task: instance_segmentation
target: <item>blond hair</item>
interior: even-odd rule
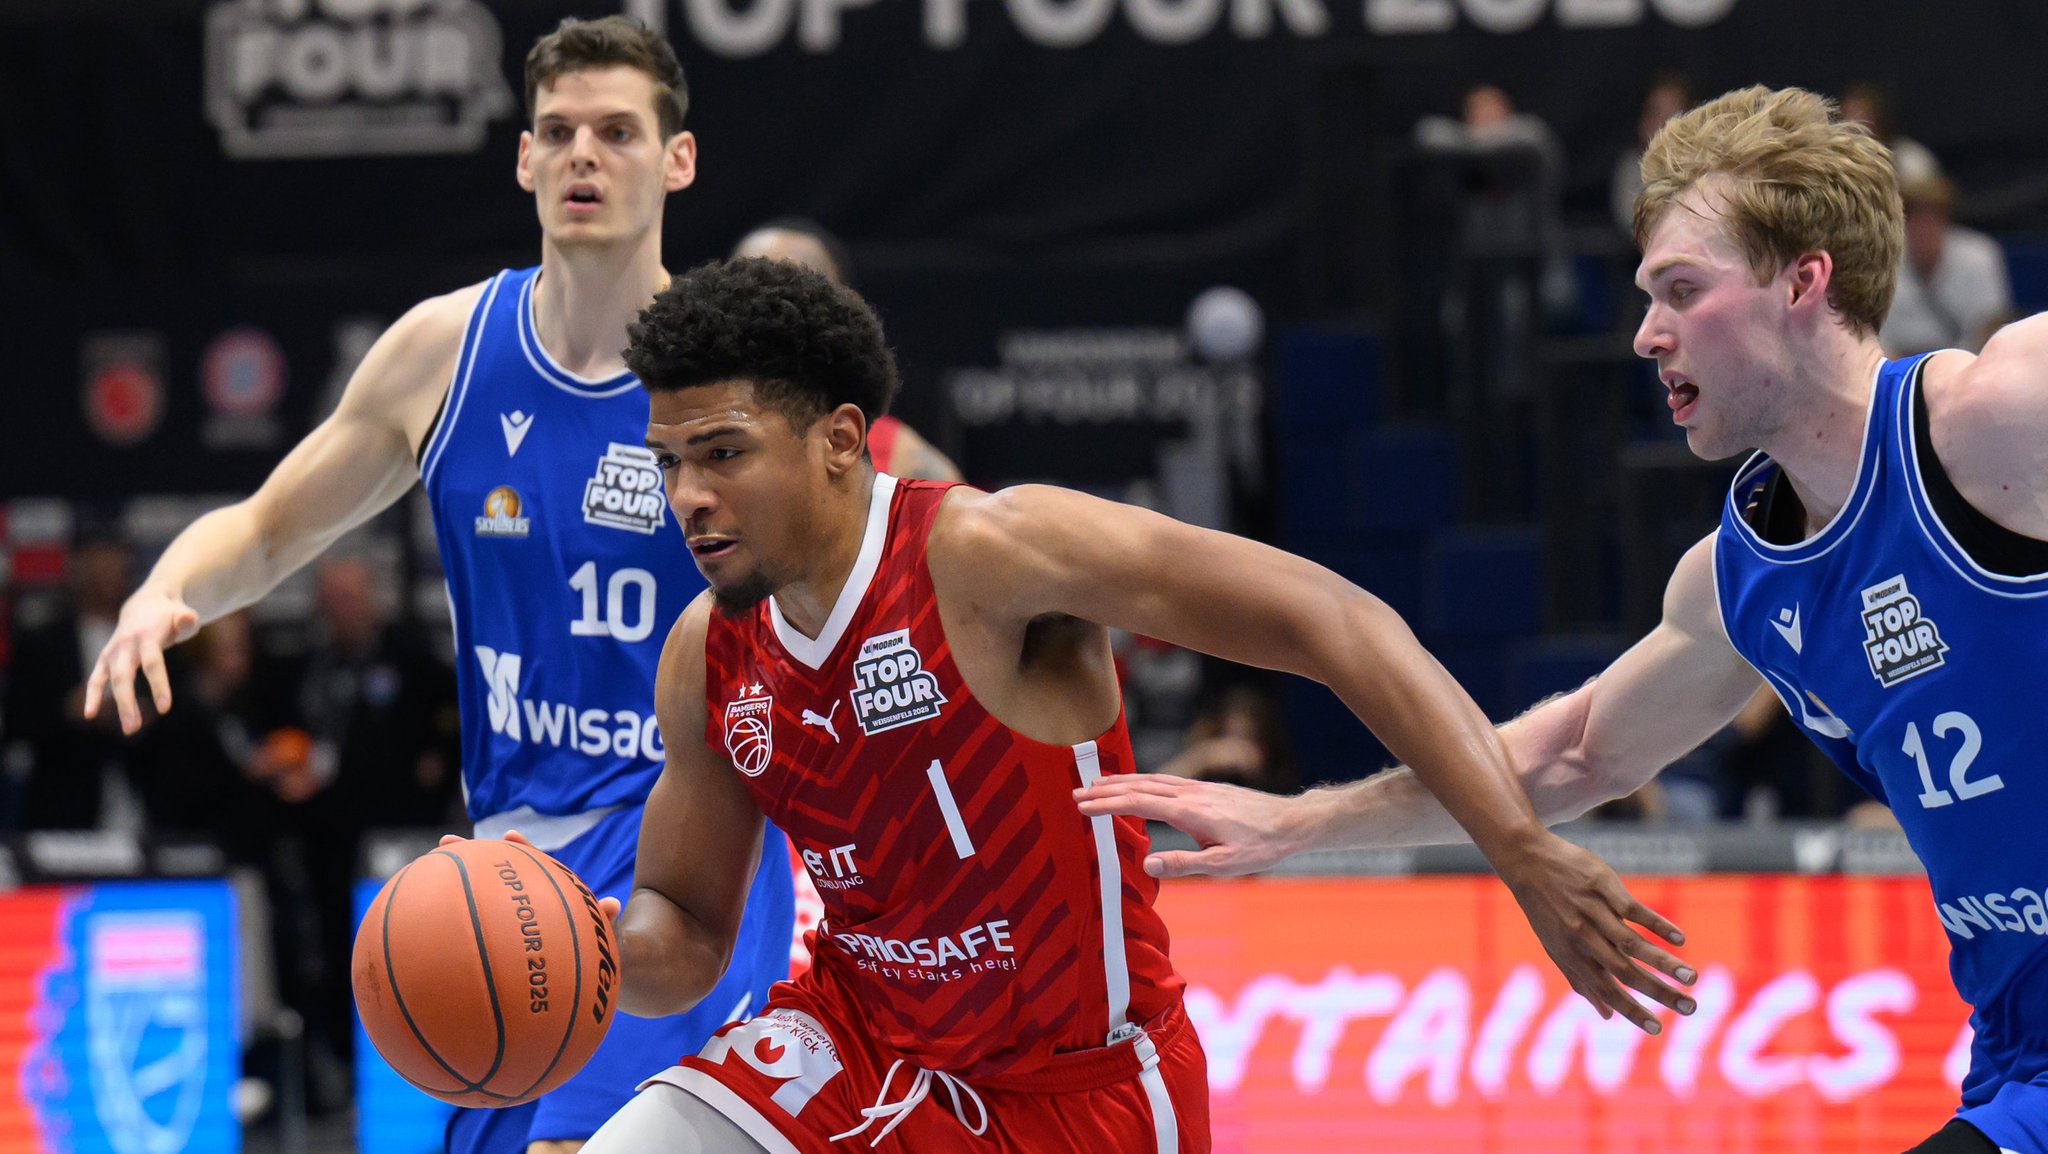
[[[1807,90],[1752,87],[1726,94],[1669,120],[1648,145],[1641,166],[1644,185],[1635,205],[1634,233],[1639,249],[1679,198],[1706,177],[1724,173],[1729,178],[1723,212],[1731,236],[1741,247],[1760,285],[1804,252],[1826,251],[1834,261],[1827,301],[1855,332],[1874,335],[1890,308],[1903,249],[1903,207],[1889,150],[1860,125],[1839,120],[1833,102]]]

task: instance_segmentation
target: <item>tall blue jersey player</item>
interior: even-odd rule
[[[381,337],[355,373],[334,413],[298,445],[250,499],[202,518],[178,537],[128,604],[88,683],[88,713],[97,712],[108,689],[127,731],[141,724],[134,679],[145,676],[159,711],[171,705],[161,652],[210,620],[255,600],[333,541],[423,480],[430,498],[453,607],[463,722],[463,770],[469,811],[482,837],[515,829],[571,866],[601,895],[628,896],[643,803],[664,762],[651,699],[665,629],[703,586],[666,506],[644,439],[649,401],[622,361],[627,326],[667,280],[659,250],[664,199],[694,180],[695,140],[684,128],[684,76],[669,45],[636,24],[616,18],[566,24],[537,43],[527,59],[526,91],[533,124],[521,137],[517,178],[535,197],[543,235],[542,264],[418,304]],[[523,1108],[459,1112],[449,1126],[449,1150],[463,1154],[573,1151],[631,1096],[640,1079],[697,1050],[713,1029],[765,1000],[767,986],[789,972],[792,874],[778,833],[762,848],[740,942],[720,986],[690,1018],[618,1020],[588,1066],[562,1088]]]
[[[1891,807],[1927,868],[1958,991],[1971,1006],[1975,1040],[1957,1114],[1916,1152],[2048,1152],[2048,778],[2038,771],[2048,735],[2048,316],[2008,325],[1977,356],[1955,351],[1887,363],[1877,342],[1903,246],[1902,209],[1888,152],[1810,92],[1754,88],[1730,94],[1670,121],[1648,147],[1635,221],[1648,307],[1635,348],[1657,362],[1673,414],[1696,454],[1711,459],[1761,449],[1738,473],[1720,528],[1686,554],[1667,587],[1662,624],[1591,683],[1536,707],[1501,731],[1539,813],[1558,821],[1633,790],[1726,723],[1754,691],[1759,673],[1843,770]],[[1456,826],[1405,771],[1281,800],[1202,783],[1132,779],[1087,790],[1083,812],[1137,813],[1175,823],[1206,848],[1154,856],[1154,873],[1246,872],[1308,847],[1415,843],[1456,838]]]

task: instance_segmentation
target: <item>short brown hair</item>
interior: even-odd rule
[[[1857,333],[1875,334],[1890,308],[1903,247],[1903,209],[1890,152],[1860,125],[1840,120],[1832,101],[1798,88],[1774,90],[1756,86],[1727,94],[1671,119],[1650,142],[1640,167],[1645,185],[1635,204],[1634,235],[1639,249],[1680,196],[1707,177],[1719,173],[1731,178],[1725,215],[1731,235],[1743,250],[1759,283],[1764,283],[1802,253],[1825,250],[1834,262],[1828,302]]]
[[[656,84],[655,102],[659,129],[664,139],[682,131],[688,107],[688,92],[683,70],[669,42],[636,20],[615,14],[595,20],[565,18],[555,30],[541,37],[527,55],[525,66],[525,97],[528,120],[533,118],[538,90],[565,74],[614,66],[632,67],[648,75]]]

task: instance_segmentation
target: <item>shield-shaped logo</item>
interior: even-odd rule
[[[729,754],[735,767],[743,774],[750,777],[760,776],[767,768],[772,757],[772,695],[765,694],[762,685],[755,683],[745,687],[741,697],[727,705],[725,715],[725,738]]]
[[[175,1154],[186,1149],[205,1102],[208,1030],[204,923],[195,911],[150,911],[94,914],[86,929],[89,953],[86,987],[89,1062],[95,1112],[117,1154]]]

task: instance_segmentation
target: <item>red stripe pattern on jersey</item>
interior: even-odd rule
[[[1088,775],[1132,772],[1133,757],[1123,716],[1095,741],[1074,747],[1043,744],[1011,730],[981,707],[956,670],[939,616],[924,547],[947,484],[878,477],[869,519],[886,516],[886,537],[865,547],[841,599],[859,598],[835,640],[828,631],[815,642],[780,631],[771,601],[740,614],[714,613],[707,637],[707,742],[728,754],[762,811],[790,836],[823,899],[827,915],[811,941],[815,969],[799,981],[836,983],[849,993],[873,1039],[921,1065],[972,1079],[1030,1075],[1062,1053],[1098,1048],[1177,1005],[1184,983],[1168,961],[1166,929],[1153,908],[1158,883],[1141,869],[1148,840],[1138,819],[1084,818],[1070,794]]]

